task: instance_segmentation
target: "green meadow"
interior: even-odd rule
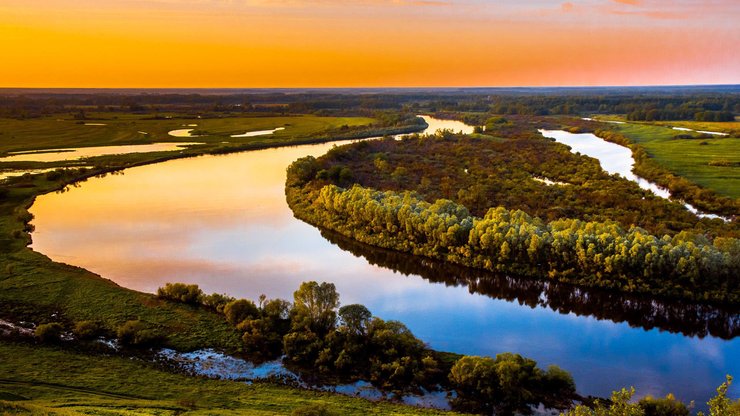
[[[274,415],[298,414],[310,415],[309,411],[325,408],[328,414],[339,415],[434,415],[448,412],[421,409],[384,402],[376,403],[361,399],[264,383],[247,384],[239,382],[204,379],[168,372],[140,359],[83,354],[60,347],[32,345],[0,341],[0,414],[87,415]]]
[[[678,131],[667,127],[657,125],[628,123],[614,126],[629,139],[644,147],[650,156],[676,174],[684,177],[697,184],[732,198],[740,198],[740,138],[718,136],[706,137],[696,133]],[[694,137],[690,139],[675,138],[687,134]]]
[[[0,153],[5,152],[77,147],[140,144],[160,142],[200,142],[219,145],[226,140],[231,144],[263,142],[283,143],[317,135],[339,129],[368,125],[374,122],[373,118],[359,117],[322,117],[311,115],[256,117],[239,116],[218,118],[202,118],[168,114],[159,115],[155,118],[151,114],[141,115],[126,113],[87,113],[85,120],[79,120],[70,115],[65,117],[53,116],[31,119],[0,119]],[[237,138],[229,137],[250,131],[271,130],[280,127],[286,128],[272,135]],[[179,129],[194,129],[198,138],[180,138],[171,136],[167,132]],[[189,127],[190,123],[198,126]]]

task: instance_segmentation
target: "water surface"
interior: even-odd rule
[[[580,153],[597,159],[604,170],[611,174],[617,174],[638,184],[641,188],[649,191],[662,198],[671,199],[671,195],[669,190],[634,174],[632,170],[635,163],[631,149],[605,140],[591,133],[572,133],[561,130],[539,130],[542,135],[569,146],[572,152]],[[715,214],[704,213],[685,201],[681,201],[688,211],[702,218],[719,218],[725,221],[731,220]]]
[[[740,375],[740,343],[736,340],[740,319],[736,311],[727,312],[697,305],[684,305],[578,290],[566,286],[501,276],[493,276],[438,264],[422,259],[374,250],[323,234],[317,229],[295,219],[284,201],[285,168],[298,157],[323,154],[334,145],[330,143],[177,160],[129,169],[124,174],[91,179],[66,193],[40,196],[31,210],[36,217],[33,248],[56,260],[84,267],[131,289],[152,292],[167,282],[198,283],[205,291],[255,299],[261,294],[288,299],[303,280],[335,282],[343,304],[364,303],[375,315],[405,322],[415,334],[434,348],[466,354],[491,355],[511,350],[536,359],[542,367],[555,363],[573,373],[580,393],[607,396],[611,390],[634,384],[640,394],[663,395],[671,391],[683,400],[707,401],[727,373]]]
[[[44,162],[54,162],[76,160],[84,158],[118,154],[155,152],[183,150],[186,146],[196,145],[201,143],[153,143],[151,144],[135,145],[103,146],[74,148],[52,149],[37,151],[11,152],[9,157],[0,157],[0,162],[17,162],[21,161]]]

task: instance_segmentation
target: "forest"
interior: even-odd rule
[[[465,285],[470,292],[525,305],[531,308],[548,308],[563,314],[573,314],[577,316],[587,316],[619,323],[626,322],[631,326],[650,330],[656,328],[665,331],[701,338],[709,336],[730,340],[740,334],[740,323],[736,318],[740,312],[738,306],[724,305],[712,305],[700,302],[682,301],[674,299],[659,299],[652,296],[581,287],[552,280],[537,279],[503,273],[497,273],[468,267],[365,244],[328,229],[321,229],[321,235],[329,241],[376,266],[390,269],[407,276],[418,275],[431,282],[454,286]]]
[[[298,159],[288,170],[286,189],[289,204],[299,218],[368,244],[478,268],[619,291],[734,304],[740,299],[740,288],[736,278],[740,273],[740,244],[737,223],[696,218],[677,203],[658,198],[625,179],[605,174],[594,160],[569,153],[566,147],[536,136],[512,125],[506,139],[485,136],[469,137],[442,132],[432,136],[362,142],[333,149],[323,157]],[[563,184],[550,186],[532,178],[546,178]]]
[[[273,90],[269,89],[247,90],[101,90],[0,90],[0,117],[25,118],[62,113],[77,109],[145,113],[155,113],[170,110],[208,113],[214,116],[219,115],[252,113],[257,114],[271,114],[368,115],[377,111],[416,111],[470,113],[486,113],[502,115],[568,115],[591,114],[626,114],[630,120],[673,120],[732,121],[733,114],[740,113],[740,100],[736,86],[699,86],[697,87],[523,88],[349,89]]]

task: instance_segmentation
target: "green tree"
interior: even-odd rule
[[[635,392],[634,387],[629,390],[623,388],[622,390],[613,392],[611,396],[611,404],[609,405],[597,400],[592,408],[585,405],[579,405],[560,416],[644,416],[645,412],[639,404],[630,402]]]
[[[236,325],[247,319],[251,318],[258,317],[260,313],[256,305],[252,301],[244,299],[240,299],[229,302],[223,307],[223,312],[228,322],[234,325]]]
[[[339,310],[339,317],[345,329],[351,334],[364,336],[366,333],[368,323],[372,317],[371,312],[364,306],[359,304],[343,305]]]
[[[646,416],[689,416],[689,409],[685,404],[677,400],[673,394],[669,394],[662,398],[655,398],[651,396],[646,396],[638,402],[639,406],[644,410]]]
[[[188,304],[196,304],[200,303],[203,296],[202,290],[195,284],[171,283],[167,283],[164,287],[160,287],[157,292],[158,297],[165,299]]]
[[[294,292],[294,307],[293,328],[297,330],[304,329],[308,329],[322,336],[326,334],[333,329],[336,323],[336,310],[339,305],[339,297],[334,284],[325,282],[320,284],[314,281],[310,281],[302,283],[298,290]]]
[[[148,347],[158,345],[163,341],[163,337],[147,327],[144,323],[138,320],[132,320],[126,322],[117,328],[116,333],[118,341],[124,346],[139,347]]]
[[[726,381],[717,388],[717,395],[708,401],[709,409],[709,416],[740,416],[740,400],[733,401],[726,396],[733,379],[730,375],[726,375]],[[698,416],[704,416],[702,412],[698,412]]]

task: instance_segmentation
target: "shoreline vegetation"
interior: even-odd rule
[[[673,299],[662,299],[647,295],[638,295],[601,289],[585,288],[552,280],[528,278],[467,267],[366,244],[331,230],[320,228],[322,236],[332,243],[358,257],[363,257],[371,264],[396,271],[406,276],[417,275],[432,282],[453,286],[466,285],[471,293],[477,293],[496,299],[511,301],[534,308],[539,307],[548,308],[563,314],[574,314],[578,316],[592,316],[599,320],[610,320],[617,323],[626,322],[632,327],[639,327],[649,330],[655,328],[673,333],[702,338],[709,336],[730,340],[740,334],[740,324],[736,318],[740,311],[737,306],[720,306],[698,302],[680,301]]]
[[[740,302],[740,241],[736,238],[738,225],[698,219],[676,204],[652,197],[624,179],[606,176],[593,192],[588,189],[599,175],[598,163],[591,171],[583,157],[564,155],[557,144],[528,134],[509,121],[503,121],[502,128],[489,133],[507,139],[462,137],[446,132],[432,136],[359,143],[336,148],[319,158],[301,158],[289,167],[286,188],[287,202],[299,219],[368,244],[482,269],[571,283],[582,286],[733,305]],[[545,177],[572,184],[574,196],[562,200],[564,205],[577,198],[584,202],[559,207],[558,194],[546,185],[535,185],[523,175]],[[554,212],[549,206],[537,206],[537,200],[548,201],[560,209]],[[545,216],[546,220],[528,214],[524,210]],[[518,191],[527,183],[527,194]],[[606,197],[607,204],[598,205]]]
[[[161,302],[152,301],[151,296],[121,287],[110,281],[78,267],[53,262],[45,256],[30,249],[33,216],[28,210],[37,196],[52,192],[64,192],[67,187],[73,187],[90,178],[114,174],[129,168],[181,158],[195,157],[207,154],[218,154],[307,143],[288,139],[266,144],[245,144],[240,147],[217,148],[210,151],[197,148],[178,153],[133,154],[106,156],[95,158],[95,168],[61,169],[42,174],[13,177],[0,183],[0,258],[3,267],[0,273],[0,319],[6,318],[36,321],[47,319],[51,313],[72,320],[91,318],[104,310],[102,314],[113,322],[125,322],[127,316],[149,316],[161,327],[179,326],[178,319],[168,307],[158,311]],[[215,334],[204,328],[210,326],[217,334],[222,325],[210,322],[210,318],[201,323],[190,322],[194,331],[188,334],[189,340],[182,339],[175,341],[174,347],[184,349],[212,346],[234,349],[234,340],[228,340],[231,335],[219,334],[225,338],[207,339]],[[390,131],[424,129],[426,123],[399,127],[389,127]],[[311,143],[333,141],[332,136],[306,139]],[[27,292],[32,287],[43,291],[37,295]],[[366,133],[373,137],[379,131],[373,130]]]
[[[173,334],[138,321],[128,321],[114,329],[95,319],[70,323],[49,322],[31,328],[0,322],[0,359],[0,370],[9,377],[0,377],[0,411],[68,415],[58,409],[62,407],[83,412],[123,409],[186,412],[202,409],[219,414],[274,407],[278,405],[298,416],[345,414],[454,414],[449,411],[403,406],[393,400],[408,392],[445,392],[453,411],[506,416],[534,414],[535,409],[560,410],[564,416],[619,415],[627,408],[633,415],[688,416],[691,408],[670,394],[663,398],[648,396],[634,402],[634,388],[614,392],[609,400],[578,395],[571,375],[553,364],[543,371],[533,360],[511,353],[500,353],[494,358],[438,352],[423,344],[401,322],[381,320],[360,304],[341,305],[333,283],[303,282],[294,293],[293,302],[260,296],[257,302],[216,293],[207,295],[196,285],[169,283],[158,289],[157,298],[166,303],[220,317],[242,335],[238,354],[258,362],[279,357],[291,369],[315,382],[331,384],[367,380],[384,392],[390,393],[390,400],[372,401],[321,392],[278,379],[237,383],[214,377],[194,377],[175,363],[157,357],[156,352]],[[726,397],[732,378],[727,375],[727,381],[718,387],[716,396],[708,402],[712,414],[729,415],[740,410],[740,402]],[[155,396],[147,387],[156,382],[159,390]],[[11,355],[23,356],[23,360],[11,359]],[[120,386],[116,380],[127,380]]]
[[[685,201],[703,211],[727,217],[734,217],[740,215],[740,200],[731,198],[700,186],[685,178],[675,174],[657,162],[648,153],[645,148],[618,131],[598,129],[594,131],[594,135],[608,141],[631,149],[635,163],[633,170],[634,173],[669,190],[672,196]]]

